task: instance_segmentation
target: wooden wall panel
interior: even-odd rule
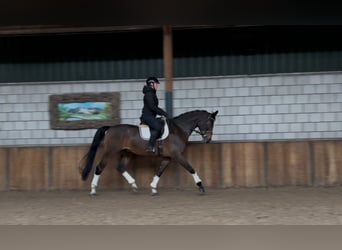
[[[222,187],[221,179],[220,148],[220,144],[214,143],[207,143],[209,144],[201,143],[194,143],[188,145],[184,154],[184,156],[198,174],[202,181],[204,187]],[[194,180],[191,174],[181,166],[178,166],[181,168],[179,172],[180,176],[180,187],[196,187]]]
[[[198,172],[199,172],[202,179],[204,185],[208,187],[221,187],[222,185],[221,179],[222,175],[220,160],[220,144],[216,143],[213,143],[205,144],[202,143],[198,145],[200,149],[200,153],[201,163],[198,167]]]
[[[8,149],[4,148],[0,148],[0,184],[0,191],[3,191],[7,189],[8,182],[7,177],[8,172],[7,174],[8,165],[7,167],[8,161]]]
[[[319,141],[248,142],[214,143],[207,144],[199,143],[190,143],[185,151],[184,156],[198,173],[205,187],[248,187],[271,186],[294,186],[298,185],[309,186],[330,186],[342,184],[342,140],[324,140]],[[73,189],[90,190],[90,185],[96,166],[102,155],[102,148],[100,147],[91,172],[87,181],[82,181],[78,168],[82,158],[88,150],[88,146],[61,146],[59,147],[10,147],[0,148],[0,190],[42,190],[57,189],[64,190]],[[126,170],[136,179],[139,188],[148,188],[156,171],[159,167],[159,163],[154,158],[140,157],[134,157]],[[166,170],[157,187],[179,188],[196,188],[193,178],[184,168],[173,162]],[[130,186],[116,169],[118,163],[111,159],[100,178],[98,189],[130,189]]]
[[[310,142],[278,142],[276,143],[268,143],[268,184],[272,186],[293,185],[311,185],[311,171]]]
[[[264,158],[264,149],[262,143],[235,143],[233,146],[233,160],[234,184],[235,186],[250,187],[257,187],[265,185]]]
[[[285,150],[284,143],[282,142],[275,142],[271,143],[267,143],[267,181],[268,185],[273,186],[282,186],[290,183],[287,171],[285,160]]]
[[[342,141],[316,141],[312,142],[313,148],[314,170],[315,174],[314,179],[314,185],[323,186],[339,185],[342,184]]]
[[[52,167],[51,165],[52,174],[52,178],[51,189],[85,189],[88,185],[90,189],[89,181],[83,182],[80,175],[79,168],[80,161],[87,151],[87,147],[75,147],[69,146],[71,147],[65,146],[67,147],[53,147],[51,155],[52,159],[51,158]]]
[[[224,143],[222,144],[221,145],[221,156],[222,180],[222,187],[233,187],[235,183],[235,172],[233,166],[233,147],[234,143]]]
[[[311,170],[310,168],[311,164],[309,142],[290,142],[285,144],[286,146],[286,164],[290,171],[291,175],[291,180],[290,185],[311,185],[311,173],[310,175]]]
[[[10,190],[44,190],[48,189],[48,175],[49,153],[49,148],[45,147],[32,147],[28,148],[10,148]]]

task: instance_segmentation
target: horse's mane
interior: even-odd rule
[[[189,111],[181,114],[177,116],[172,118],[172,120],[178,119],[183,117],[184,116],[189,115],[193,113],[204,112],[208,112],[205,110],[191,110],[193,111]]]
[[[168,123],[170,131],[174,131],[174,127],[178,127],[179,129],[179,125],[177,125],[176,120],[183,120],[181,119],[187,116],[192,114],[197,113],[208,112],[204,110],[191,110],[193,111],[189,111],[181,114],[168,120]]]

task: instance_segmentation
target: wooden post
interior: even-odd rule
[[[171,25],[164,25],[163,28],[163,43],[164,65],[164,73],[166,85],[165,89],[165,93],[166,111],[169,115],[171,118],[173,115],[173,99],[172,95],[173,87],[173,82],[172,78],[173,74],[173,64],[172,33],[172,29]]]

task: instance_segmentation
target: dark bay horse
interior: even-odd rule
[[[157,185],[160,178],[170,161],[173,160],[177,162],[187,170],[192,176],[201,193],[205,192],[202,182],[197,173],[184,157],[183,153],[186,147],[189,137],[194,131],[200,134],[204,142],[209,143],[212,138],[214,123],[218,111],[211,113],[204,110],[195,110],[180,115],[171,119],[167,120],[169,128],[169,134],[167,138],[162,141],[162,155],[145,151],[148,141],[141,138],[138,126],[126,124],[121,124],[109,127],[107,126],[99,128],[95,134],[91,145],[87,153],[84,157],[84,166],[80,167],[82,180],[86,180],[89,174],[92,169],[97,150],[101,143],[103,143],[103,155],[99,163],[96,167],[94,175],[91,184],[91,190],[90,194],[96,194],[96,189],[101,174],[103,170],[108,163],[117,165],[117,169],[132,187],[135,192],[137,190],[137,186],[133,177],[127,172],[126,167],[129,161],[129,155],[132,154],[143,156],[152,156],[157,157],[161,160],[161,164],[150,185],[152,189],[152,195],[158,194],[157,189]]]

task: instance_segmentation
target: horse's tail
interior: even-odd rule
[[[84,167],[81,171],[82,180],[86,180],[92,168],[93,164],[96,154],[97,150],[103,139],[107,130],[109,129],[109,126],[103,126],[97,130],[95,134],[91,145],[87,153],[83,158],[85,161]]]

